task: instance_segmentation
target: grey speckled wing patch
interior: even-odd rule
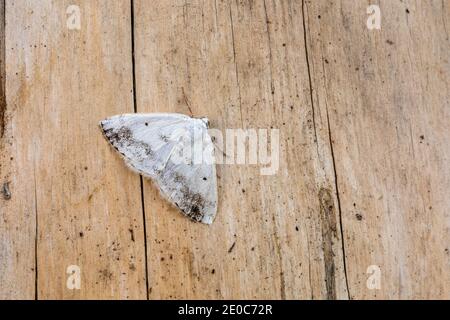
[[[127,114],[110,117],[100,122],[100,126],[105,137],[109,142],[123,157],[128,166],[139,173],[153,180],[164,196],[185,215],[195,221],[208,224],[212,223],[217,211],[217,188],[216,171],[213,159],[214,148],[211,138],[207,132],[208,124],[206,119],[196,119],[185,115],[172,113],[156,113],[152,114]],[[194,150],[202,152],[201,161],[197,161],[185,155],[192,155]],[[201,147],[196,149],[196,145]]]

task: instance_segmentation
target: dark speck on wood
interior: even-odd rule
[[[135,242],[134,233],[133,229],[129,228],[129,230],[132,242]]]
[[[228,253],[231,253],[233,250],[236,244],[236,242],[233,242],[233,243],[230,248],[229,247]]]
[[[3,193],[3,196],[5,200],[10,200],[11,198],[11,193],[9,187],[9,182],[5,182],[7,183],[4,183],[2,188],[1,193]]]

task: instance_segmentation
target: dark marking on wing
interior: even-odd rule
[[[123,126],[117,129],[111,128],[105,129],[103,123],[100,123],[105,136],[112,146],[123,155],[125,154],[118,149],[123,148],[132,147],[136,149],[136,151],[142,151],[146,157],[153,157],[154,153],[150,146],[146,143],[142,141],[135,139],[130,129]],[[140,161],[144,160],[143,156],[139,154],[135,154],[135,157]]]
[[[197,193],[192,193],[188,187],[184,186],[181,190],[183,197],[183,201],[181,205],[183,209],[183,211],[188,217],[197,222],[201,221],[204,215],[203,211],[206,205],[205,200],[201,194]]]
[[[164,142],[167,143],[169,142],[169,139],[166,135],[162,134],[158,137]]]
[[[127,142],[129,142],[134,138],[130,129],[125,127],[120,127],[119,129],[115,130],[111,128],[105,130],[104,128],[104,132],[106,136],[113,145],[118,145],[122,146],[123,145]]]
[[[174,182],[179,183],[186,183],[186,178],[178,173],[176,171],[173,176],[173,178]]]
[[[188,184],[188,181],[186,177],[177,172],[172,172],[171,174],[166,176],[166,179],[170,179],[177,185],[181,185],[179,192],[181,193],[180,197],[181,199],[177,202],[175,204],[185,215],[191,219],[196,222],[200,222],[203,218],[205,209],[208,205],[207,201],[201,194],[197,192],[193,192]]]

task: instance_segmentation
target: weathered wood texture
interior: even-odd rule
[[[370,298],[450,298],[449,253],[449,146],[448,29],[449,5],[444,1],[380,1],[382,30],[367,30],[367,1],[287,1],[277,0],[229,1],[144,1],[7,1],[0,22],[1,45],[0,144],[0,299],[162,298],[287,298],[325,299]],[[106,144],[97,126],[98,121],[109,115],[131,112],[177,112],[208,117],[217,129],[280,129],[280,168],[274,176],[260,176],[260,165],[218,165],[219,205],[218,217],[211,227],[190,222],[164,201],[149,181],[141,181]],[[81,267],[81,290],[68,290],[66,268],[73,264]],[[68,30],[66,8],[73,4],[80,6],[81,30]],[[378,266],[381,272],[381,289],[370,290],[366,283],[368,266]]]
[[[125,1],[81,1],[81,30],[69,30],[66,26],[68,1],[6,1],[6,79],[7,123],[5,141],[9,150],[2,166],[10,183],[11,200],[1,202],[2,227],[8,231],[2,234],[2,281],[12,286],[2,284],[0,290],[3,297],[45,298],[146,298],[145,285],[145,258],[139,177],[130,173],[105,143],[97,124],[102,118],[115,113],[133,112],[130,4]],[[81,267],[82,290],[68,290],[66,286],[67,267],[71,265],[77,265]],[[8,155],[15,158],[9,162]]]
[[[450,199],[448,190],[450,186],[450,153],[449,54],[450,50],[448,24],[450,9],[448,1],[380,1],[381,17],[381,30],[367,30],[366,25],[366,3],[358,1],[310,1],[306,7],[308,43],[312,65],[314,101],[322,117],[329,117],[342,214],[348,280],[351,298],[383,298],[387,299],[450,298]],[[381,273],[381,290],[369,290],[366,285],[367,268],[372,265],[378,266]]]
[[[210,228],[193,224],[178,214],[161,199],[149,182],[145,184],[145,209],[147,220],[148,260],[150,298],[345,298],[346,294],[337,206],[326,122],[315,122],[310,99],[308,74],[304,46],[301,2],[285,2],[266,4],[261,0],[247,3],[214,1],[155,1],[152,10],[146,10],[147,1],[135,1],[135,34],[137,111],[142,112],[169,111],[208,115],[213,125],[224,132],[228,128],[280,128],[280,170],[274,176],[261,176],[257,166],[224,165],[219,168],[219,213],[215,223]]]
[[[30,115],[22,109],[14,109],[14,102],[12,97],[8,97],[8,109],[6,105],[6,97],[5,92],[6,72],[5,67],[9,71],[5,64],[5,46],[8,46],[10,41],[5,41],[4,1],[2,1],[0,14],[2,35],[1,48],[1,85],[0,112],[0,227],[0,299],[35,299],[35,217],[34,186],[33,165],[29,166],[33,157],[32,132],[29,125]],[[19,140],[15,139],[17,135],[21,136]]]

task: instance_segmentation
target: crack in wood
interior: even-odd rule
[[[135,23],[134,19],[135,15],[134,8],[134,0],[130,0],[130,9],[131,33],[132,69],[133,100],[134,112],[137,113],[137,105],[136,82],[136,74],[135,51]],[[143,228],[144,238],[144,247],[145,255],[144,253],[145,271],[146,294],[146,298],[148,301],[151,289],[149,286],[148,260],[147,243],[146,217],[145,210],[144,185],[142,175],[140,175],[141,206],[142,208]],[[134,237],[133,233],[131,237]]]
[[[343,265],[344,271],[345,281],[348,297],[351,300],[350,289],[348,283],[348,278],[347,274],[346,261],[345,247],[343,227],[342,218],[342,214],[340,197],[338,185],[336,166],[335,158],[332,139],[331,128],[329,119],[328,108],[326,108],[327,122],[329,138],[329,142],[332,159],[334,175],[336,194],[338,206],[339,221],[340,229],[341,242],[343,258]]]
[[[313,97],[313,93],[312,80],[310,67],[309,54],[307,42],[306,20],[305,17],[305,8],[304,10],[305,5],[304,0],[302,0],[302,12],[304,43],[305,55],[306,59],[307,69],[310,90],[310,96],[312,111],[312,116],[313,126],[315,141],[316,145],[318,145],[317,132],[316,127],[315,114],[315,110]]]
[[[231,33],[232,40],[233,56],[233,60],[235,68],[235,73],[237,85],[239,100],[239,108],[241,121],[241,125],[243,128],[243,126],[242,103],[240,85],[239,80],[238,67],[237,69],[236,52],[235,43],[234,30],[233,21],[231,8],[231,4],[230,3],[229,12],[230,17]]]
[[[6,24],[5,15],[6,10],[5,5],[5,0],[3,0],[1,4],[1,10],[0,14],[2,19],[0,22],[1,27],[0,32],[1,39],[0,48],[0,108],[0,139],[3,138],[5,131],[7,102],[6,104],[5,81],[6,78],[5,59],[6,50],[5,45],[5,36],[6,38],[5,29]]]
[[[321,205],[322,234],[324,249],[325,277],[327,292],[327,297],[330,299],[336,299],[337,297],[336,293],[335,272],[334,254],[332,250],[332,240],[330,231],[336,235],[336,226],[335,215],[333,211],[329,212],[335,207],[330,205],[327,206],[327,202],[332,204],[331,192],[326,193],[324,190],[328,190],[322,188],[319,193],[319,197]],[[339,222],[341,234],[340,233],[343,259],[343,266],[346,289],[349,299],[351,299],[348,282],[346,263],[344,236],[342,220],[342,213],[338,188],[337,176],[335,159],[331,135],[331,128],[328,113],[328,107],[326,107],[328,134],[331,155],[332,159],[334,178],[338,208]],[[302,0],[302,8],[304,44],[310,91],[310,97],[312,109],[312,117],[315,139],[316,146],[318,146],[315,116],[315,112],[311,71],[307,38],[307,26],[305,12],[306,1]],[[330,223],[330,219],[334,219],[334,224]],[[335,228],[331,230],[328,228]]]
[[[35,300],[38,300],[38,239],[38,204],[37,187],[36,166],[36,161],[34,161],[33,175],[34,177],[34,190],[35,218],[35,241],[34,245],[35,245],[34,251],[35,269],[34,267],[35,275]]]

